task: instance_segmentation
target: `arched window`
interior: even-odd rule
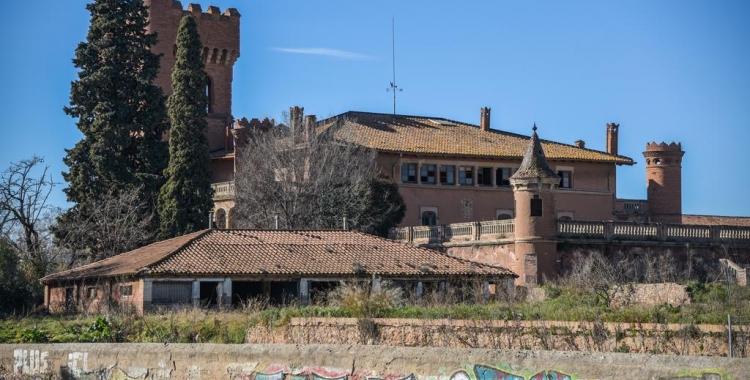
[[[570,216],[566,215],[562,216],[561,217],[560,215],[559,220],[564,221],[571,221],[574,219]]]
[[[504,220],[513,219],[512,216],[506,213],[502,213],[497,215],[497,220]]]
[[[433,211],[424,211],[422,214],[422,225],[429,226],[433,226],[437,224],[437,216],[435,212]]]
[[[227,222],[227,215],[225,210],[220,208],[215,210],[214,217],[214,222],[215,228],[224,229],[226,228]]]

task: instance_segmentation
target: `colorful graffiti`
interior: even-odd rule
[[[471,377],[467,371],[461,370],[456,372],[451,376],[450,380],[527,380],[527,379],[520,375],[511,373],[498,368],[484,365],[474,365],[473,368],[474,378]],[[569,375],[554,371],[543,371],[531,376],[527,378],[530,380],[573,380],[573,378]]]
[[[279,364],[273,364],[261,369],[258,362],[230,363],[224,367],[229,380],[577,380],[575,376],[554,370],[537,370],[504,364],[493,366],[481,364],[469,364],[454,371],[436,375],[428,374],[379,373],[366,369],[358,369],[354,366],[350,369],[345,369],[320,366],[294,366]],[[48,351],[17,349],[13,351],[13,375],[54,375],[53,362],[63,364],[59,367],[70,379],[123,380],[170,380],[175,370],[177,377],[192,380],[225,378],[216,376],[216,364],[202,367],[194,362],[181,368],[172,361],[159,361],[155,368],[135,366],[124,368],[115,365],[90,369],[92,363],[87,352],[70,352],[54,361]],[[706,372],[697,377],[673,378],[668,379],[688,379],[721,380],[723,375]],[[2,378],[2,366],[0,366],[0,378]]]

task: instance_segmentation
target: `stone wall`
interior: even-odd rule
[[[246,342],[262,344],[367,344],[414,347],[475,348],[545,350],[636,353],[651,354],[665,353],[679,355],[729,356],[726,326],[719,325],[641,324],[538,321],[381,319],[328,318],[292,318],[291,322],[283,326],[273,328],[257,325],[248,330]],[[750,340],[747,326],[734,326],[733,331],[735,356],[747,357]]]
[[[616,296],[613,302],[613,307],[628,305],[635,305],[652,306],[664,304],[668,304],[672,306],[677,306],[690,303],[690,298],[685,286],[675,283],[657,283],[655,284],[638,284],[621,286],[622,290],[615,292]]]
[[[139,379],[210,380],[214,379],[247,380],[356,380],[378,379],[399,380],[495,380],[500,379],[523,380],[624,379],[746,379],[750,368],[748,360],[731,358],[570,352],[491,350],[483,349],[399,348],[380,346],[316,345],[225,345],[200,344],[35,344],[31,345],[0,345],[0,378],[47,378],[129,380]]]

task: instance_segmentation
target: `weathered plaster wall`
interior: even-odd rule
[[[149,379],[200,380],[223,379],[286,380],[372,379],[487,380],[510,379],[514,380],[621,379],[747,379],[750,363],[747,359],[568,352],[492,350],[480,349],[399,348],[380,346],[304,345],[118,344],[74,344],[40,345],[0,345],[0,378],[13,376],[58,377],[80,379]]]

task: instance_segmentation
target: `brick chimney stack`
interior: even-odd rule
[[[484,107],[480,108],[480,125],[482,130],[485,131],[489,131],[490,127],[490,116],[491,108],[487,107]]]
[[[607,130],[606,141],[606,152],[610,154],[617,155],[618,153],[618,136],[619,124],[613,122],[613,123],[606,123]]]

